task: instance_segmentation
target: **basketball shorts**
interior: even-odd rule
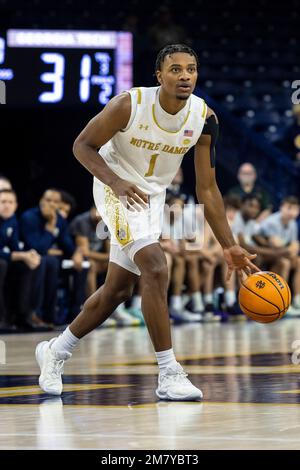
[[[139,211],[129,211],[114,193],[111,188],[94,177],[93,192],[96,207],[110,233],[110,261],[111,261],[140,276],[141,272],[134,261],[134,257],[137,252],[144,247],[158,242],[162,229],[165,199],[165,191],[154,195],[149,195],[149,200],[148,207]]]

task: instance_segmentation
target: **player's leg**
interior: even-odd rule
[[[141,325],[145,325],[144,317],[142,313],[142,309],[141,304],[142,300],[141,293],[142,292],[140,279],[139,278],[135,287],[130,307],[127,311],[131,314],[130,315],[139,320],[139,321]]]
[[[158,387],[156,391],[157,395],[160,399],[175,400],[197,400],[202,398],[202,392],[191,384],[181,366],[177,362],[172,347],[170,324],[167,301],[168,271],[165,255],[159,243],[152,243],[138,250],[133,256],[134,261],[138,267],[141,273],[142,291],[142,308],[147,326],[155,351],[160,371]]]
[[[91,297],[87,299],[81,312],[64,332],[57,338],[39,343],[36,349],[36,358],[41,370],[41,374],[39,380],[40,387],[47,393],[58,395],[62,394],[62,381],[61,376],[63,372],[63,366],[64,360],[70,359],[74,347],[78,344],[79,340],[104,322],[116,308],[119,304],[128,299],[131,295],[135,284],[139,276],[114,262],[110,262],[106,279],[104,285],[99,288]]]
[[[156,351],[166,350],[171,348],[171,342],[170,323],[167,299],[168,277],[168,270],[165,255],[159,243],[153,243],[139,250],[135,255],[134,260],[136,264],[141,272],[142,309],[144,316],[154,347]]]
[[[168,271],[168,288],[169,288],[171,281],[173,265],[173,257],[171,253],[165,252],[164,253],[166,258]]]
[[[90,278],[89,277],[90,271],[88,275],[87,286],[87,297],[91,296],[97,289],[97,278],[99,274],[106,273],[108,269],[108,260],[103,261],[99,261],[91,260],[91,269],[92,267]]]
[[[94,294],[87,299],[82,310],[69,327],[70,331],[78,338],[81,338],[102,324],[111,314],[117,307],[117,306],[131,297],[135,283],[136,283],[139,276],[112,262],[110,262],[105,282]]]

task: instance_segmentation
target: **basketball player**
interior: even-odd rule
[[[259,269],[250,261],[255,257],[236,244],[226,219],[222,198],[215,180],[215,148],[218,132],[218,122],[215,114],[202,99],[193,94],[197,80],[198,59],[196,53],[189,47],[180,44],[167,46],[159,52],[156,63],[156,76],[160,85],[156,87],[130,89],[113,98],[100,113],[91,120],[75,141],[73,149],[75,157],[94,177],[94,197],[96,206],[111,234],[110,260],[105,283],[85,303],[82,311],[60,337],[37,344],[36,357],[41,370],[39,384],[45,392],[56,395],[62,394],[62,374],[64,360],[69,359],[79,340],[104,322],[120,304],[131,297],[134,286],[141,275],[142,287],[142,309],[154,348],[159,368],[157,395],[162,400],[200,400],[203,393],[189,381],[182,367],[176,360],[172,347],[167,298],[168,273],[166,259],[159,243],[166,188],[171,182],[179,168],[184,154],[195,145],[196,190],[199,201],[205,205],[205,215],[224,251],[224,256],[228,264],[228,279],[234,270],[248,274]]]

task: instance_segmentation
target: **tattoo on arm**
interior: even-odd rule
[[[216,154],[215,147],[218,138],[219,130],[219,125],[216,119],[216,115],[212,115],[206,120],[202,133],[204,135],[210,135],[211,137],[210,150],[210,160],[211,168],[215,167]]]

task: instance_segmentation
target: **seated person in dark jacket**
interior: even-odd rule
[[[11,189],[5,189],[0,192],[0,324],[4,325],[9,324],[16,324],[20,326],[26,326],[30,312],[30,302],[31,282],[32,272],[40,265],[40,257],[35,250],[21,251],[19,244],[19,237],[18,222],[15,213],[17,206],[17,200],[16,193]]]
[[[68,231],[68,225],[65,219],[59,214],[58,209],[61,197],[59,191],[52,189],[48,189],[44,193],[40,201],[39,206],[28,210],[23,213],[20,220],[21,237],[25,244],[26,249],[35,249],[43,258],[34,278],[32,297],[32,308],[34,312],[32,317],[32,321],[38,324],[49,323],[53,324],[55,316],[56,298],[59,274],[61,261],[59,257],[47,253],[54,244],[60,249],[65,257],[71,258],[74,263],[74,269],[78,271],[82,271],[82,266],[83,256],[80,250],[75,248],[75,245]]]
[[[60,202],[58,210],[60,214],[64,219],[69,220],[72,218],[77,206],[75,198],[68,192],[64,190],[60,190],[61,202]]]
[[[257,173],[255,167],[250,163],[244,163],[239,168],[237,177],[240,185],[235,186],[228,191],[227,196],[238,196],[241,202],[245,196],[253,196],[257,197],[260,201],[261,207],[261,212],[257,218],[257,222],[261,221],[270,215],[272,211],[272,203],[271,198],[268,192],[257,183]]]
[[[86,290],[87,297],[89,297],[97,290],[98,286],[97,278],[99,274],[106,272],[108,268],[109,256],[109,238],[103,239],[97,236],[97,226],[102,220],[95,206],[92,206],[90,210],[76,216],[70,224],[70,231],[74,238],[77,247],[80,247],[84,255],[90,261],[90,267],[88,272]],[[103,222],[103,229],[105,226]]]

